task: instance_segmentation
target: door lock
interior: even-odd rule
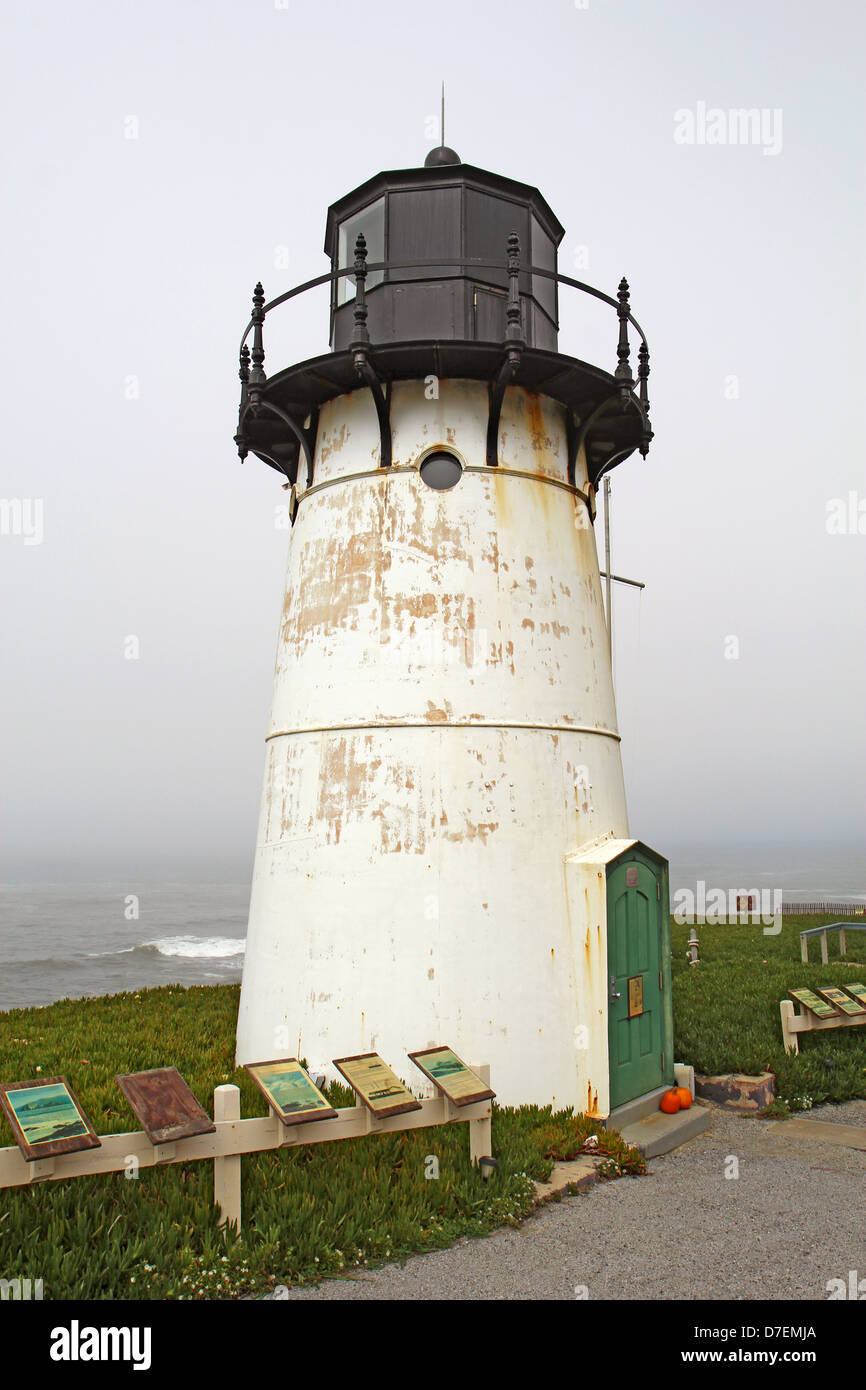
[[[615,987],[616,981],[615,976],[610,976],[610,999],[611,1001],[619,999],[622,997],[621,992],[616,991]]]

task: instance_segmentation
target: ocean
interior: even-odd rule
[[[11,883],[0,886],[0,1010],[47,1004],[61,998],[107,994],[175,983],[184,985],[240,982],[243,965],[250,882],[222,883],[161,882],[141,887],[133,900],[127,883]],[[670,857],[672,894],[682,887],[695,891],[700,881],[709,890],[781,891],[785,902],[866,902],[866,866],[861,848],[763,847],[693,846],[667,850]]]
[[[141,888],[133,901],[127,884],[49,883],[4,884],[0,889],[0,1010],[50,1003],[60,998],[107,994],[174,983],[187,985],[238,982],[242,974],[250,883],[166,883]]]

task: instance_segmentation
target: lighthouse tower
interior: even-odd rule
[[[447,1043],[469,1062],[489,1061],[499,1101],[567,1104],[599,1115],[672,1079],[666,862],[630,836],[594,524],[596,488],[603,474],[649,443],[647,342],[630,309],[627,283],[612,298],[557,272],[563,228],[537,189],[471,166],[442,145],[419,168],[379,173],[329,208],[325,240],[330,272],[267,303],[259,284],[241,350],[240,455],[254,454],[282,475],[292,525],[279,634],[237,1037],[238,1063],[294,1055],[325,1071],[334,1058],[375,1050],[406,1080],[418,1081],[408,1051]],[[265,374],[264,318],[322,282],[331,284],[330,353]],[[611,372],[558,352],[558,297],[564,291],[592,295],[611,306]]]

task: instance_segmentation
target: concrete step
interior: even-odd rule
[[[581,1155],[576,1160],[556,1162],[548,1182],[535,1182],[535,1204],[543,1204],[557,1194],[568,1193],[576,1191],[584,1192],[597,1182],[597,1167],[603,1160],[602,1156]]]
[[[604,1122],[607,1127],[621,1131],[624,1126],[632,1124],[646,1116],[658,1111],[659,1103],[662,1097],[672,1086],[668,1083],[649,1092],[614,1109]]]
[[[606,1123],[609,1127],[618,1129],[624,1142],[639,1149],[645,1158],[651,1158],[668,1152],[685,1143],[708,1128],[712,1121],[712,1111],[710,1107],[694,1104],[690,1108],[671,1115],[659,1112],[656,1101],[656,1109],[623,1127],[613,1123],[611,1116]]]

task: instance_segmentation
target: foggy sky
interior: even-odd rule
[[[2,534],[2,877],[92,869],[107,878],[150,863],[211,877],[247,872],[255,836],[288,533],[273,523],[285,496],[272,469],[236,457],[237,347],[257,277],[270,297],[329,268],[322,252],[326,206],[380,170],[416,166],[438,139],[439,81],[447,81],[446,137],[465,161],[538,186],[566,228],[559,268],[613,294],[623,273],[651,347],[653,447],[613,473],[613,569],[647,584],[615,593],[616,682],[631,831],[662,851],[687,841],[856,843],[864,831],[864,535],[855,532],[864,481],[864,25],[860,3],[738,0],[718,7],[689,0],[542,0],[542,4],[276,3],[272,0],[4,2],[2,6],[3,465],[0,497],[42,503],[42,544]],[[677,143],[687,113],[756,107],[776,122],[777,145]],[[267,371],[327,349],[327,294],[267,323]],[[560,350],[614,370],[616,318],[563,289]],[[830,535],[827,506],[854,493],[855,529]],[[129,636],[139,641],[139,659],[124,658]]]

